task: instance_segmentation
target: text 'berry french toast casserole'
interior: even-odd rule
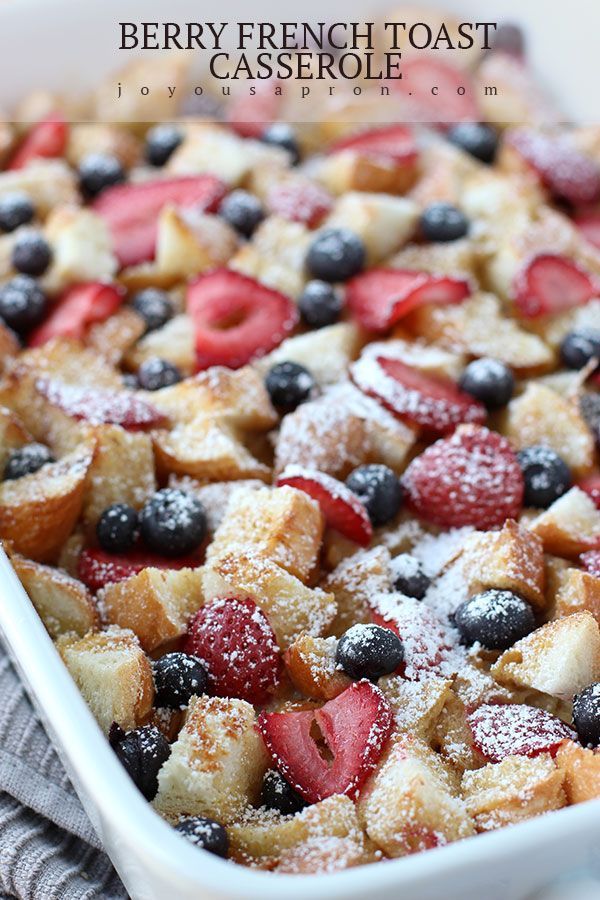
[[[360,99],[337,120],[326,105],[315,123],[293,124],[267,89],[242,100],[190,95],[169,122],[158,108],[152,122],[139,122],[130,102],[120,122],[102,117],[107,88],[100,86],[77,118],[65,98],[36,92],[0,132],[0,536],[13,567],[118,759],[155,810],[193,844],[240,864],[282,873],[320,873],[415,854],[600,796],[600,126],[550,125],[549,105],[530,72],[521,31],[505,25],[492,36],[490,49],[461,55],[461,70],[437,57],[408,55],[404,67],[442,86],[413,98],[424,124],[362,121]],[[182,63],[178,55],[132,63],[139,78]],[[476,86],[496,83],[495,98]]]

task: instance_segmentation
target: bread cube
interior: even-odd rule
[[[346,377],[349,364],[356,358],[364,340],[358,328],[350,322],[341,322],[336,324],[287,338],[272,352],[254,363],[255,368],[263,375],[275,364],[287,361],[296,362],[308,368],[320,387],[325,387],[336,383]]]
[[[125,365],[133,371],[137,371],[141,364],[151,358],[159,357],[167,360],[177,366],[185,377],[194,371],[196,364],[196,357],[194,339],[194,329],[190,318],[184,314],[174,316],[161,328],[150,332],[141,338],[127,353],[125,357]]]
[[[155,263],[157,270],[162,276],[170,276],[175,282],[185,280],[210,269],[226,264],[229,259],[237,250],[238,242],[235,232],[223,219],[213,215],[202,215],[167,206],[158,217]]]
[[[411,735],[429,743],[438,719],[451,692],[452,680],[436,677],[430,677],[423,681],[408,681],[400,676],[393,674],[379,679],[378,686],[388,701],[393,711],[398,732]]]
[[[343,195],[349,192],[369,192],[385,194],[402,194],[411,187],[417,174],[416,166],[381,157],[364,155],[349,148],[326,156],[316,170],[316,176],[334,195]]]
[[[86,156],[96,153],[106,154],[117,157],[126,168],[130,168],[140,162],[143,148],[141,142],[129,131],[124,128],[103,123],[78,123],[72,122],[69,131],[69,136],[65,156],[70,165],[77,169]]]
[[[244,274],[259,280],[268,286],[294,298],[299,296],[306,282],[305,261],[306,253],[312,237],[311,233],[302,223],[290,221],[274,216],[269,216],[258,226],[251,239],[229,260],[229,267]]]
[[[16,170],[0,172],[0,197],[15,192],[24,192],[30,197],[38,215],[43,218],[58,206],[76,204],[80,201],[76,173],[61,159],[40,159],[31,162],[27,167]]]
[[[30,442],[31,438],[19,420],[18,417],[5,407],[0,406],[0,472],[4,472],[5,467],[9,457],[13,450],[17,449]]]
[[[570,558],[576,557],[587,550],[600,546],[600,512],[590,497],[578,487],[574,487],[556,501],[546,510],[540,513],[529,525],[530,529],[542,539],[547,553]]]
[[[86,344],[105,358],[110,365],[116,366],[120,365],[125,355],[145,333],[146,324],[140,315],[131,307],[123,306],[107,319],[91,326],[88,330],[86,336]]]
[[[291,875],[310,874],[316,875],[332,873],[356,866],[376,861],[381,854],[367,847],[364,841],[353,837],[332,837],[325,841],[319,836],[307,840],[287,850],[283,851],[276,867],[278,873]]]
[[[371,622],[370,598],[376,594],[389,592],[392,588],[391,556],[388,550],[382,546],[356,552],[342,561],[325,579],[322,584],[323,589],[334,594],[337,606],[337,614],[330,628],[331,633],[339,637],[353,624]]]
[[[434,725],[434,729],[430,739],[431,746],[440,753],[443,760],[452,767],[452,770],[460,776],[467,770],[476,769],[481,765],[481,761],[473,747],[472,740],[472,733],[467,722],[467,707],[464,701],[456,691],[450,691],[446,696],[444,704]]]
[[[407,365],[439,378],[458,381],[466,365],[466,359],[463,354],[451,352],[440,347],[430,345],[418,340],[409,340],[407,332],[399,325],[394,331],[394,339],[383,342],[378,342],[368,345],[365,352],[376,356],[380,351],[386,356],[390,356],[401,361]]]
[[[596,620],[600,625],[600,577],[596,577],[587,572],[574,568],[568,568],[561,573],[560,584],[555,596],[553,618],[559,619],[569,615],[574,612],[587,611],[593,615]]]
[[[352,682],[337,666],[336,659],[337,641],[335,637],[321,638],[304,634],[299,636],[285,653],[284,659],[287,672],[292,682],[300,693],[311,698],[323,700],[330,700],[342,693]]]
[[[339,198],[323,227],[344,227],[350,229],[364,241],[369,264],[377,264],[399,249],[412,235],[416,227],[419,212],[417,205],[407,198],[393,197],[384,193],[366,193],[351,191]]]
[[[209,534],[214,534],[224,520],[228,504],[232,494],[241,488],[257,490],[263,488],[264,484],[257,479],[244,479],[233,481],[203,483],[188,476],[178,476],[172,475],[169,480],[169,487],[180,489],[197,497],[203,504],[207,520]]]
[[[112,242],[107,226],[101,218],[90,210],[72,206],[56,208],[50,215],[46,223],[46,236],[52,247],[53,255],[51,265],[42,280],[43,286],[52,293],[56,293],[77,282],[110,280],[117,272],[118,264],[112,250]]]
[[[583,802],[600,797],[600,755],[592,750],[581,746],[572,741],[565,741],[560,747],[555,758],[557,767],[564,777],[563,785],[568,804],[573,804]]]

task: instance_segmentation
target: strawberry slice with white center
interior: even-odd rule
[[[580,556],[581,563],[586,571],[593,576],[600,578],[600,550],[592,550],[584,553]]]
[[[376,766],[392,730],[393,716],[390,706],[380,690],[367,681],[361,681],[353,684],[337,697],[318,709],[302,711],[262,713],[257,724],[276,767],[308,803],[315,803],[336,794],[344,794],[354,799],[370,773]],[[331,762],[325,759],[314,736],[315,725],[319,729],[327,750],[332,756]]]
[[[562,256],[548,253],[534,256],[517,275],[513,285],[514,302],[519,314],[527,318],[536,318],[541,316],[556,315],[585,304],[600,292],[600,288],[591,275],[582,269],[572,260]]]
[[[191,568],[196,568],[202,564],[199,556],[192,556],[173,559],[135,550],[125,555],[111,554],[99,549],[85,549],[81,552],[78,562],[78,578],[94,593],[110,583],[119,582],[148,568],[172,569]]]
[[[351,314],[363,328],[373,331],[385,331],[413,310],[427,304],[445,305],[459,303],[472,293],[469,280],[436,275],[413,270],[384,268],[375,268],[356,276],[347,283],[346,290],[346,303]]]
[[[586,240],[600,250],[600,210],[591,211],[583,212],[576,215],[573,220],[575,225]]]
[[[350,369],[352,380],[365,393],[375,398],[398,417],[433,432],[442,433],[450,431],[460,423],[483,423],[488,415],[484,406],[449,380],[426,374],[395,358],[367,352]]]
[[[215,365],[238,368],[276,348],[293,329],[299,320],[297,306],[285,295],[249,277],[228,269],[218,269],[196,279],[187,288],[187,310],[194,324],[197,368],[203,370]]]
[[[215,212],[227,191],[226,186],[216,177],[205,174],[197,176],[186,176],[113,186],[105,189],[93,204],[94,211],[103,218],[112,236],[115,254],[122,266],[131,266],[150,260],[154,257],[156,241],[158,215],[167,204],[184,209],[193,209],[204,212]]]
[[[45,378],[41,378],[36,381],[36,390],[52,404],[74,419],[86,421],[95,424],[115,424],[131,431],[146,430],[164,425],[166,421],[165,416],[151,404],[137,397],[132,392],[95,389],[71,385]]]
[[[473,737],[473,746],[487,761],[495,763],[501,762],[506,756],[515,755],[533,757],[546,752],[554,754],[565,740],[578,740],[575,732],[560,719],[543,709],[522,704],[486,704],[476,709],[468,718],[468,724]]]
[[[83,339],[87,330],[92,324],[103,322],[116,312],[122,303],[126,292],[121,286],[94,282],[89,282],[76,285],[68,289],[59,300],[44,323],[32,332],[28,341],[29,346],[37,347],[56,337],[68,337],[78,339]]]
[[[8,165],[7,170],[14,170],[22,169],[32,161],[38,159],[57,158],[62,156],[66,147],[69,131],[68,125],[60,113],[52,113],[43,120],[33,126],[23,141]]]
[[[518,153],[555,197],[576,205],[591,203],[600,198],[600,166],[591,158],[582,153],[566,136],[545,134],[540,131],[527,128],[518,128],[508,134],[506,140],[509,146]]]
[[[422,54],[418,57],[407,60],[402,64],[402,79],[392,83],[396,90],[402,93],[407,112],[415,123],[451,124],[464,121],[472,122],[481,121],[481,115],[475,97],[475,89],[471,77],[467,72],[452,65],[434,58],[431,54]]]
[[[368,545],[372,537],[373,529],[367,510],[356,495],[344,484],[331,476],[321,472],[292,465],[287,467],[277,479],[277,486],[288,485],[306,493],[318,502],[327,525],[336,530],[346,537],[362,546]]]
[[[307,180],[308,181],[288,181],[274,186],[269,192],[266,200],[266,204],[271,213],[291,221],[301,222],[310,228],[316,228],[331,210],[333,203],[330,193],[320,186]]]
[[[352,150],[361,156],[378,160],[412,167],[418,159],[418,151],[413,130],[404,125],[391,125],[383,128],[376,128],[352,134],[333,143],[326,151],[329,155],[348,150]]]

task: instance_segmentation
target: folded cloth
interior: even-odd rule
[[[108,857],[102,852],[101,845],[4,649],[0,643],[0,896],[16,897],[22,900],[90,900],[99,896],[105,900],[120,900],[127,895]]]

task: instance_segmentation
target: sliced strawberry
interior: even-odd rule
[[[316,228],[330,211],[333,203],[333,199],[328,191],[315,183],[308,180],[306,181],[288,181],[274,186],[268,194],[266,201],[266,205],[272,213],[288,220],[300,222],[311,228]]]
[[[229,269],[219,269],[201,276],[189,285],[187,293],[187,309],[194,323],[196,348],[197,369],[202,370],[217,365],[238,368],[276,348],[293,329],[298,321],[298,312],[296,306],[288,297],[251,278]]]
[[[334,154],[342,151],[351,150],[362,156],[412,167],[418,159],[418,151],[413,130],[405,125],[396,125],[379,128],[375,128],[354,133],[335,142],[328,149],[328,154]]]
[[[481,121],[481,116],[475,98],[475,89],[470,75],[465,71],[426,54],[419,57],[407,60],[402,64],[402,79],[394,82],[394,86],[403,94],[406,110],[412,121],[421,123],[448,124],[464,121]],[[433,88],[437,89],[437,93],[432,93]]]
[[[470,395],[460,390],[453,382],[431,375],[427,375],[395,358],[366,353],[350,368],[352,380],[362,391],[378,400],[393,413],[401,418],[434,432],[445,433],[461,423],[484,423],[487,415],[485,407]]]
[[[54,158],[62,156],[66,147],[68,136],[68,125],[60,113],[54,113],[33,126],[15,153],[7,168],[11,170],[21,169],[34,159],[47,158]]]
[[[574,223],[580,232],[587,241],[600,250],[600,210],[588,210],[590,211],[578,213],[574,218]]]
[[[148,181],[132,184],[116,185],[103,191],[93,205],[93,209],[104,219],[111,233],[115,252],[122,266],[135,265],[153,258],[155,250],[158,215],[167,204],[183,208],[193,208],[207,212],[215,212],[226,191],[226,186],[216,177],[206,174],[197,176],[186,176]]]
[[[538,175],[542,182],[556,198],[568,201],[574,205],[582,205],[593,202],[600,198],[600,167],[594,160],[580,152],[566,136],[545,134],[541,131],[527,128],[518,128],[507,135],[506,141]]]
[[[459,427],[452,436],[437,441],[411,462],[402,479],[409,505],[418,516],[428,522],[446,527],[472,526],[479,529],[487,529],[502,525],[508,518],[517,519],[522,507],[524,488],[523,475],[516,456],[508,440],[497,433],[482,427],[468,425]]]
[[[473,738],[473,746],[487,761],[497,763],[511,755],[534,757],[544,752],[555,754],[561,744],[568,739],[577,740],[576,733],[560,719],[543,709],[522,704],[508,704],[498,705],[486,704],[475,710],[467,719]]]
[[[600,474],[593,474],[578,482],[577,486],[591,497],[599,511],[600,509]]]
[[[573,260],[554,254],[539,254],[529,261],[517,275],[513,284],[513,291],[516,308],[521,315],[528,318],[534,318],[547,315],[555,315],[585,304],[593,297],[598,295],[599,288],[590,275],[579,267]]]
[[[149,567],[164,569],[196,568],[201,565],[202,559],[198,556],[181,557],[176,559],[163,557],[135,550],[125,555],[110,554],[100,549],[83,549],[78,561],[78,577],[91,591],[96,592],[108,584],[121,581]]]
[[[348,282],[346,289],[346,302],[350,312],[362,327],[372,331],[385,331],[414,309],[427,304],[447,305],[460,302],[471,294],[471,286],[468,280],[434,275],[424,272],[402,269],[375,268],[356,276]]]
[[[165,416],[153,406],[130,392],[95,389],[70,385],[44,378],[36,380],[36,390],[52,404],[56,406],[72,418],[98,424],[117,424],[130,431],[145,430],[158,427],[165,424]]]
[[[257,92],[250,96],[244,94],[232,100],[227,109],[227,119],[232,129],[239,135],[246,138],[260,138],[268,126],[276,121],[283,96],[274,94],[277,83],[273,78],[255,86]]]
[[[337,697],[318,709],[294,712],[261,713],[258,725],[274,764],[298,792],[311,804],[336,794],[344,794],[354,799],[366,779],[378,762],[393,725],[393,714],[387,701],[380,690],[366,680],[353,684]],[[330,763],[325,759],[313,734],[315,725],[319,729],[327,749],[333,758]]]
[[[91,282],[76,285],[68,289],[59,300],[44,323],[32,332],[28,341],[29,346],[38,347],[55,337],[68,337],[83,339],[89,325],[107,320],[120,306],[126,294],[122,286]]]
[[[399,671],[406,679],[413,681],[421,680],[424,675],[442,675],[443,663],[447,660],[452,649],[448,631],[432,610],[417,599],[391,594],[377,594],[370,599],[372,622],[393,631],[401,638],[404,649],[404,660]]]
[[[366,546],[372,538],[372,526],[367,510],[355,494],[344,484],[331,476],[318,471],[290,465],[277,479],[277,486],[288,485],[306,493],[318,502],[327,525],[362,546]]]
[[[580,560],[585,570],[592,575],[600,578],[600,550],[592,550],[584,553],[580,556]]]

